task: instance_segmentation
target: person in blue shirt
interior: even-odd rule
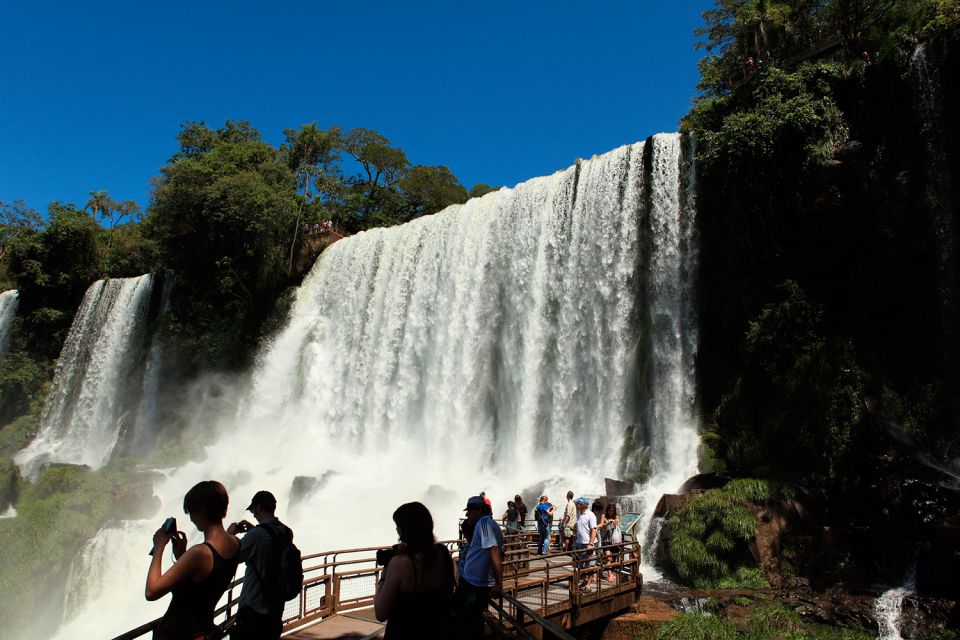
[[[483,638],[484,632],[482,616],[491,596],[497,595],[502,588],[504,545],[502,532],[492,515],[482,496],[472,496],[468,501],[465,510],[468,524],[473,530],[471,542],[463,549],[462,568],[454,598],[453,606],[455,637],[467,640]]]
[[[554,509],[553,505],[550,503],[547,494],[540,497],[535,514],[538,527],[539,541],[538,547],[541,555],[547,554],[549,550],[551,531],[551,526]]]

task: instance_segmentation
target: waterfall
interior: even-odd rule
[[[139,456],[147,454],[155,444],[158,433],[162,426],[159,422],[160,410],[158,404],[163,376],[165,372],[165,335],[159,331],[154,331],[151,337],[143,372],[143,384],[133,429],[128,446],[130,455]],[[174,281],[173,276],[168,275],[163,279],[159,313],[162,318],[170,310],[170,302]]]
[[[915,591],[916,575],[914,567],[909,573],[903,585],[884,592],[878,599],[875,606],[875,613],[879,627],[879,640],[904,640],[900,628],[900,619],[904,598]]]
[[[218,397],[236,397],[236,406],[216,423],[204,412],[204,433],[212,433],[204,458],[167,472],[155,491],[164,506],[155,521],[130,523],[109,546],[140,549],[165,516],[180,514],[183,494],[201,478],[221,479],[232,496],[226,522],[244,518],[243,508],[257,489],[269,489],[279,498],[278,515],[295,529],[298,545],[307,552],[393,542],[391,514],[400,503],[420,499],[431,509],[439,539],[453,537],[466,497],[485,490],[497,509],[525,487],[553,496],[603,493],[603,477],[624,464],[626,436],[654,453],[647,491],[676,490],[696,468],[697,431],[693,371],[696,341],[691,280],[696,261],[691,172],[679,134],[659,134],[645,143],[625,146],[546,177],[537,178],[396,227],[369,230],[338,241],[324,251],[296,293],[285,327],[262,349],[248,379]],[[142,602],[143,565],[120,577],[102,575],[125,569],[97,558],[110,551],[94,544],[74,573],[70,617],[58,637],[77,637],[104,608],[90,603],[118,584],[111,600],[111,631],[122,631],[159,614],[162,607]],[[325,478],[311,494],[290,505],[295,477]],[[355,510],[363,525],[344,527],[342,514]],[[644,422],[645,438],[637,440],[627,426]],[[201,536],[184,526],[192,544]]]
[[[922,43],[915,48],[911,60],[912,77],[916,88],[916,102],[919,119],[920,138],[924,146],[924,180],[927,204],[930,208],[935,236],[937,255],[937,280],[943,317],[941,321],[944,345],[955,345],[955,326],[957,311],[957,282],[958,260],[956,246],[956,233],[949,179],[949,163],[942,122],[942,107],[943,101],[939,68],[929,61],[926,43]],[[944,354],[952,365],[953,347]]]
[[[10,290],[0,293],[0,361],[5,356],[9,347],[10,338],[11,324],[17,312],[19,301],[19,295],[17,290]]]
[[[149,306],[153,277],[146,275],[135,278],[99,280],[89,287],[76,314],[56,367],[53,384],[42,413],[39,433],[32,443],[14,458],[26,475],[35,475],[44,463],[55,462],[88,465],[97,469],[108,460],[118,441],[127,410],[125,400],[130,382],[135,376],[140,361],[146,316]]]

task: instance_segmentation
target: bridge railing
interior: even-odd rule
[[[544,616],[608,595],[633,589],[640,574],[640,545],[633,541],[583,552],[557,552],[542,556],[535,554],[536,532],[504,535],[505,551],[503,585],[504,599],[498,603],[502,624],[513,629],[513,620],[530,617],[517,603]],[[286,631],[344,612],[373,606],[383,567],[376,564],[376,552],[383,546],[321,552],[302,556],[304,579],[299,597],[286,603],[282,619]],[[230,584],[215,614],[215,621],[221,629],[229,629],[233,625],[243,581],[241,577]],[[159,623],[158,619],[114,638],[114,640],[134,640],[150,633]],[[612,583],[603,579],[591,594],[582,593],[579,585],[589,577],[602,573],[613,577]],[[459,556],[460,540],[443,541],[455,562]]]

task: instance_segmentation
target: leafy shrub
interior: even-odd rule
[[[761,571],[753,567],[736,566],[737,559],[747,542],[755,535],[757,527],[756,519],[748,511],[748,502],[766,503],[783,491],[770,483],[757,480],[732,481],[732,489],[713,489],[693,497],[670,518],[671,530],[669,548],[670,557],[680,577],[699,587],[752,588],[761,589],[769,586]]]

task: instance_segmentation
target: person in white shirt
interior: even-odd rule
[[[577,533],[573,547],[574,551],[582,551],[576,557],[581,560],[587,560],[590,556],[597,540],[598,524],[595,514],[589,510],[589,500],[582,496],[575,501],[578,513],[576,529]],[[583,584],[584,591],[589,589],[595,576],[590,572]],[[582,568],[592,566],[593,562],[583,562]]]

